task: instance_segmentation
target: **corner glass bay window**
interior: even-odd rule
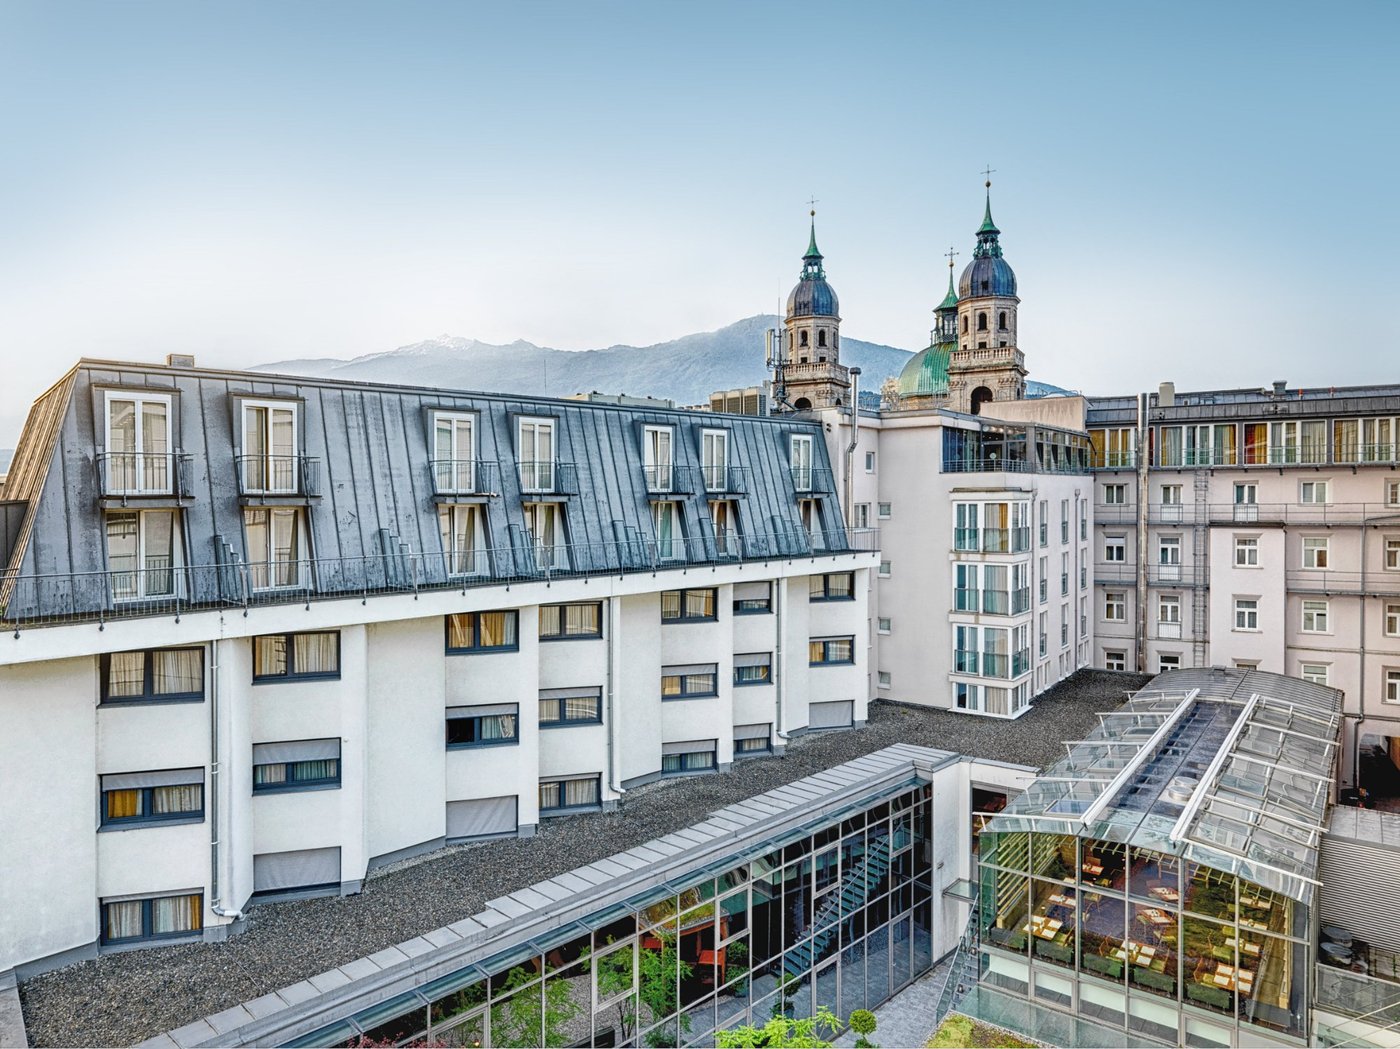
[[[293,588],[303,585],[301,556],[303,524],[300,507],[250,507],[244,509],[244,524],[247,543],[249,586],[255,590]]]
[[[476,505],[452,505],[439,507],[439,522],[444,558],[445,575],[450,576],[475,576],[487,573],[486,530],[483,508]]]
[[[176,593],[179,545],[178,541],[176,510],[148,510],[144,511],[115,511],[107,513],[106,524],[108,563],[112,598],[116,601],[174,597]]]
[[[106,397],[107,418],[104,489],[109,494],[161,494],[171,492],[170,419],[172,398],[161,395],[125,395],[109,392]]]
[[[299,466],[297,457],[296,410],[295,405],[266,402],[244,402],[241,464],[243,492],[293,494],[299,490]]]

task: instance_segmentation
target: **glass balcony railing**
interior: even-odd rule
[[[975,613],[981,610],[980,589],[955,588],[954,595],[954,611]]]
[[[973,528],[954,528],[954,547],[955,551],[979,552],[981,548],[981,542],[979,529]]]
[[[959,650],[954,652],[954,672],[975,675],[980,673],[980,654],[976,651]]]
[[[1006,654],[982,653],[982,676],[987,677],[1004,678],[1008,677],[1009,658]]]

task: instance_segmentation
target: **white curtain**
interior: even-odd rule
[[[258,636],[254,640],[254,677],[279,676],[287,674],[287,640],[285,635]]]
[[[143,931],[142,923],[143,901],[137,900],[106,904],[106,939],[110,941],[140,937]]]
[[[165,934],[196,931],[202,927],[202,899],[199,894],[158,898],[152,901],[152,934]]]
[[[109,657],[107,692],[109,698],[138,697],[144,694],[144,672],[146,652],[137,651],[114,653]]]
[[[153,814],[167,814],[198,812],[203,809],[203,784],[188,784],[173,786],[162,786],[153,788]]]
[[[198,693],[203,692],[203,649],[177,649],[173,650],[158,650],[151,653],[153,664],[153,687],[155,695],[164,695]]]
[[[294,666],[297,674],[326,674],[338,672],[338,635],[332,631],[324,633],[300,634],[293,636],[294,656]]]

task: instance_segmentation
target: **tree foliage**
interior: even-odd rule
[[[822,1006],[815,1016],[797,1019],[776,1015],[761,1027],[746,1025],[716,1032],[716,1049],[821,1049],[833,1045],[830,1040],[841,1028],[841,1021],[828,1007]]]

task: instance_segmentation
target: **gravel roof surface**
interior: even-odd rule
[[[543,820],[535,837],[452,847],[375,872],[358,895],[261,905],[248,910],[246,931],[223,943],[199,943],[112,954],[33,977],[20,988],[29,1041],[33,1046],[130,1045],[479,912],[490,900],[706,819],[711,811],[897,743],[910,743],[1042,769],[1065,753],[1061,741],[1081,738],[1096,724],[1095,713],[1119,705],[1126,691],[1142,687],[1149,677],[1101,671],[1083,671],[1040,696],[1029,713],[1013,722],[886,703],[871,703],[868,724],[859,731],[813,734],[791,741],[785,757],[744,759],[727,774],[658,782],[630,791],[618,812]]]

